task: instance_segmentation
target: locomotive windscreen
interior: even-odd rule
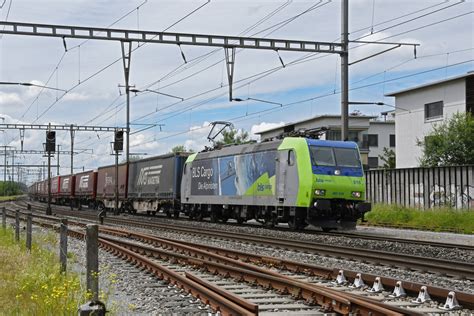
[[[357,168],[361,167],[359,156],[357,149],[353,148],[345,148],[314,146],[310,146],[311,158],[313,166],[335,166],[344,167]]]

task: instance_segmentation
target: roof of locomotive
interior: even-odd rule
[[[329,147],[350,148],[357,148],[357,143],[356,143],[352,141],[339,141],[327,140],[311,139],[307,139],[308,146],[309,145],[318,146]]]
[[[212,151],[199,152],[195,159],[195,160],[225,156],[229,155],[242,154],[262,151],[275,150],[279,147],[283,140],[275,140],[273,141],[269,141],[257,143],[249,143],[238,145],[226,146],[220,149],[210,150]]]
[[[259,143],[250,143],[239,145],[227,146],[220,149],[209,151],[201,152],[196,156],[195,160],[225,156],[239,154],[243,154],[263,151],[276,150],[284,140],[280,139],[279,140],[267,141]],[[347,148],[357,148],[357,143],[350,141],[334,141],[314,139],[303,138],[309,145],[318,146],[334,147]]]

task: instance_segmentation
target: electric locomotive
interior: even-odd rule
[[[199,219],[210,216],[211,221],[226,221],[230,218],[234,218],[240,223],[254,219],[269,227],[285,221],[294,229],[302,229],[309,224],[321,227],[323,230],[355,228],[356,223],[371,207],[370,203],[365,202],[365,180],[357,144],[353,142],[329,141],[299,137],[286,137],[278,140],[225,147],[221,149],[197,153],[188,157],[184,167],[181,188],[181,210],[190,217]]]

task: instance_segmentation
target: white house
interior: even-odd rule
[[[377,168],[382,166],[384,162],[379,159],[384,147],[391,148],[395,147],[395,123],[393,120],[381,121],[376,121],[376,116],[351,115],[349,118],[349,140],[357,142],[361,153],[361,158],[364,165],[368,165],[371,168]],[[322,115],[313,117],[300,121],[286,124],[282,126],[259,132],[262,140],[276,137],[285,132],[297,131],[303,129],[311,129],[326,128],[329,130],[320,138],[330,140],[341,140],[341,116],[337,115]]]
[[[448,118],[457,112],[469,112],[474,114],[474,72],[471,71],[465,74],[387,94],[386,96],[395,97],[395,104],[396,108],[395,112],[396,158],[396,164],[397,168],[417,167],[422,154],[422,148],[417,145],[417,141],[421,140],[433,130],[433,125],[439,123]]]

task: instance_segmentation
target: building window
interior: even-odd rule
[[[339,130],[330,130],[326,132],[326,140],[337,140],[337,141],[341,140],[341,131]],[[353,141],[357,143],[359,143],[359,132],[357,131],[349,130],[348,133],[348,139],[349,141]]]
[[[439,101],[431,103],[425,104],[425,120],[429,120],[443,117],[443,101]]]
[[[395,136],[394,134],[390,134],[389,137],[389,146],[391,147],[395,147]]]
[[[371,147],[377,147],[378,145],[378,135],[376,134],[368,134],[368,146]]]
[[[378,165],[378,157],[368,157],[368,164],[369,168],[376,168],[380,167]]]

